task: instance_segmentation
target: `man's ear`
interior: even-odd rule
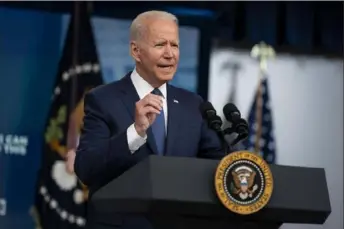
[[[130,44],[130,51],[131,55],[134,59],[137,62],[141,62],[140,59],[140,50],[138,45],[136,41],[131,41]]]

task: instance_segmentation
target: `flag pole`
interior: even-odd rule
[[[73,34],[72,47],[73,51],[72,58],[72,63],[71,68],[73,69],[73,73],[71,79],[71,89],[70,91],[71,95],[71,99],[69,105],[69,113],[71,114],[77,103],[77,95],[78,91],[77,78],[77,73],[76,69],[79,63],[78,64],[79,54],[79,47],[80,25],[80,9],[82,2],[76,1],[74,3],[72,22],[74,26]],[[74,119],[70,117],[69,122],[67,137],[67,151],[76,148],[77,136],[77,127]]]
[[[80,31],[80,4],[82,4],[78,1],[75,1],[74,6],[74,19],[73,24],[74,22],[74,28],[73,33],[74,31],[73,40],[73,51],[72,66],[74,69],[74,77],[72,77],[72,91],[71,89],[72,95],[71,105],[73,109],[77,101],[76,100],[77,94],[76,96],[77,90],[77,80],[76,73],[75,69],[78,64],[79,39]]]
[[[257,126],[255,140],[255,144],[254,151],[257,155],[260,151],[260,141],[262,134],[262,122],[263,116],[262,118],[263,110],[263,80],[265,79],[267,71],[267,61],[270,59],[275,57],[275,53],[274,49],[270,46],[263,42],[259,42],[261,43],[254,45],[254,46],[251,51],[251,56],[259,61],[258,88],[256,98],[256,111],[255,115]]]

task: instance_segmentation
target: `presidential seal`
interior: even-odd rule
[[[267,204],[272,194],[273,188],[273,177],[269,166],[263,158],[256,154],[246,151],[237,151],[228,155],[221,160],[217,168],[215,176],[215,187],[217,196],[224,206],[231,211],[243,215],[248,215],[257,212]]]

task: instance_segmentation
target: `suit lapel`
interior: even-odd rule
[[[121,78],[122,84],[120,87],[123,94],[123,95],[121,98],[132,119],[134,122],[135,118],[135,103],[140,100],[139,99],[138,93],[136,91],[134,86],[131,81],[130,76],[131,73],[128,73],[122,80]]]
[[[175,93],[175,90],[169,85],[167,85],[167,100],[168,112],[167,133],[167,134],[166,155],[171,155],[175,152],[173,152],[174,147],[174,143],[177,137],[180,133],[179,134],[180,126],[179,128],[181,117],[181,106],[180,102],[177,97],[177,93]]]
[[[123,96],[121,98],[133,121],[134,123],[135,119],[135,103],[140,100],[139,96],[131,80],[130,76],[131,72],[125,76],[122,80],[123,86],[121,87]],[[157,150],[153,134],[151,129],[150,127],[147,131],[147,142],[154,154],[157,154]]]

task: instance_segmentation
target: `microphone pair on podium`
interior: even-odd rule
[[[222,123],[223,125],[222,119],[218,116],[216,111],[213,106],[210,102],[206,101],[200,105],[200,109],[202,116],[207,122],[208,126],[216,132],[220,138],[227,152],[229,152],[229,147],[235,145],[248,137],[248,123],[241,117],[241,113],[235,105],[231,103],[226,104],[223,108],[223,113],[226,119],[230,123],[230,127],[226,128],[227,129],[222,129]],[[232,141],[230,141],[225,137],[234,133],[238,136]]]

